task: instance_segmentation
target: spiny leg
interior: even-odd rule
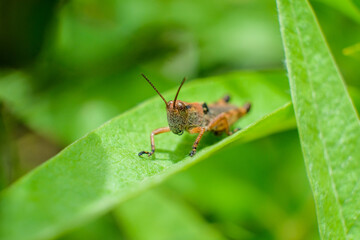
[[[155,147],[154,136],[159,134],[162,133],[169,132],[170,130],[170,128],[168,127],[163,127],[165,128],[160,128],[152,131],[150,138],[151,142],[151,152],[143,151],[139,152],[138,155],[139,156],[144,155],[142,154],[146,154],[150,157],[155,151]]]
[[[192,150],[189,155],[190,156],[192,157],[193,156],[196,154],[196,150],[199,143],[202,137],[206,130],[206,128],[204,127],[198,127],[194,128],[188,131],[191,133],[199,133],[199,134],[195,141],[193,145]]]

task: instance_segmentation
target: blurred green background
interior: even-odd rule
[[[267,0],[197,0],[135,0],[131,1],[99,0],[33,0],[23,1],[5,0],[0,2],[0,136],[1,171],[0,187],[4,188],[17,179],[54,155],[66,146],[111,118],[129,109],[156,94],[139,75],[144,72],[161,92],[176,87],[184,76],[192,79],[241,70],[254,71],[284,69],[284,59],[275,1]],[[233,145],[221,151],[209,159],[172,178],[160,186],[133,199],[92,223],[61,237],[61,239],[318,239],[314,205],[305,170],[296,129],[242,145]],[[360,103],[360,30],[360,5],[358,1],[315,0],[311,2],[330,47],[355,103]]]

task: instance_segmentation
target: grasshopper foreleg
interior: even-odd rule
[[[151,142],[151,152],[143,151],[139,152],[138,155],[139,156],[144,155],[142,154],[147,154],[149,157],[154,154],[155,150],[155,145],[154,136],[162,133],[169,132],[170,130],[170,128],[168,127],[163,127],[165,128],[160,128],[152,131],[150,138]]]
[[[199,134],[195,141],[193,145],[192,150],[189,155],[190,157],[191,155],[191,157],[195,155],[197,147],[202,137],[206,130],[206,128],[204,127],[197,127],[192,129],[188,132],[193,133],[199,133]]]

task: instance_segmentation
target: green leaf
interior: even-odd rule
[[[115,79],[127,79],[127,81],[118,81],[113,80],[110,84],[104,84],[104,76],[93,79],[86,78],[85,83],[73,84],[72,80],[70,85],[65,81],[44,91],[38,91],[34,85],[36,77],[28,74],[24,71],[0,71],[0,100],[8,107],[12,114],[18,118],[31,129],[65,146],[79,138],[88,132],[98,127],[107,120],[128,109],[134,106],[136,102],[144,100],[150,96],[153,96],[153,92],[149,91],[146,85],[143,87],[137,87],[144,83],[144,79],[138,74],[128,74],[116,75]],[[168,85],[161,77],[157,82],[157,86],[169,87],[175,84]]]
[[[356,2],[359,0],[344,0],[340,1],[336,0],[313,0],[316,1],[322,2],[336,9],[341,12],[345,15],[352,19],[358,23],[360,23],[360,15],[359,4]]]
[[[353,86],[348,86],[348,90],[352,100],[353,101],[358,113],[360,112],[360,89]]]
[[[350,56],[358,60],[360,60],[360,43],[356,43],[356,44],[350,46],[343,49],[343,51],[342,51],[345,56]]]
[[[130,198],[135,194],[157,184],[177,172],[185,169],[234,141],[244,142],[290,128],[295,126],[288,88],[284,74],[280,72],[273,73],[235,73],[186,84],[179,95],[179,99],[190,101],[215,101],[226,94],[231,94],[233,104],[241,105],[250,100],[253,107],[250,113],[235,125],[245,129],[229,137],[217,137],[210,134],[205,135],[199,146],[199,152],[192,158],[188,156],[196,136],[187,134],[179,137],[170,133],[156,136],[157,153],[153,159],[137,157],[138,151],[150,149],[149,137],[151,130],[167,125],[165,108],[162,100],[156,96],[133,109],[111,120],[69,146],[56,156],[21,179],[9,188],[3,191],[0,197],[1,218],[0,227],[0,239],[39,239],[55,237],[105,213],[116,205]],[[166,99],[172,99],[176,89],[164,94]],[[153,91],[150,86],[148,91]]]
[[[245,144],[233,144],[227,148],[219,151],[204,161],[191,168],[172,177],[163,184],[174,192],[181,195],[205,216],[229,239],[319,239],[315,210],[315,205],[311,196],[311,191],[304,168],[303,159],[298,135],[296,130],[292,130],[265,137]],[[291,227],[289,232],[289,222]]]
[[[360,127],[357,115],[336,65],[327,46],[312,10],[307,1],[303,0],[277,0],[282,35],[285,48],[287,66],[288,70],[292,96],[305,161],[316,204],[320,233],[322,239],[360,239],[360,226],[359,222],[360,208],[359,198],[360,194],[359,178],[360,174]]]
[[[163,189],[155,189],[146,192],[135,198],[121,205],[115,209],[114,214],[118,219],[120,225],[130,239],[147,240],[151,240],[155,239],[159,240],[176,239],[202,239],[207,240],[224,239],[219,232],[204,220],[192,207],[174,196]]]
[[[125,238],[119,228],[116,220],[112,213],[108,213],[101,217],[89,222],[86,224],[65,235],[55,239],[58,240],[81,240],[85,239],[88,240],[111,239],[121,240]]]

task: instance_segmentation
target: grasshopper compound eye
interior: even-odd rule
[[[184,130],[182,130],[176,133],[176,134],[180,136],[184,133]]]

